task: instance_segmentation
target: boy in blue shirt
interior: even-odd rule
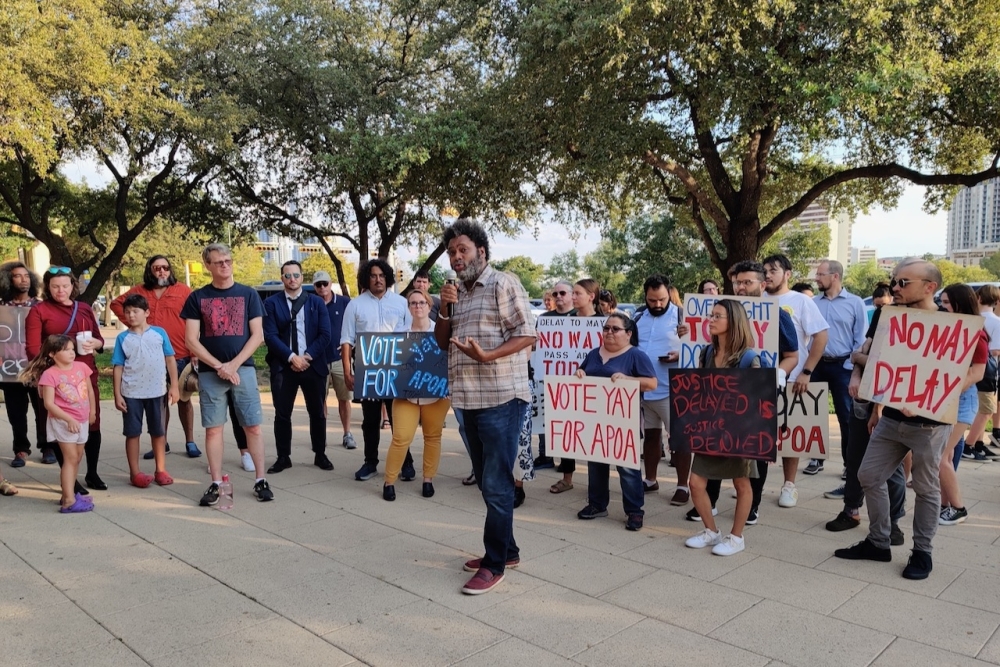
[[[144,489],[154,481],[161,486],[171,484],[173,480],[165,469],[165,417],[166,399],[173,405],[179,398],[177,371],[173,350],[166,330],[148,324],[149,309],[147,300],[142,295],[132,294],[123,301],[124,322],[129,328],[118,335],[112,357],[115,406],[123,415],[123,433],[126,438],[126,451],[132,485]],[[145,413],[148,433],[151,437],[156,469],[154,476],[142,473],[139,468],[139,443]],[[169,395],[167,381],[169,375]]]

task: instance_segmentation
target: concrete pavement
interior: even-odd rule
[[[923,583],[900,578],[910,547],[910,517],[902,521],[908,544],[894,549],[892,564],[839,561],[831,553],[864,537],[864,528],[834,535],[822,527],[842,505],[821,495],[840,484],[836,458],[819,476],[799,478],[799,507],[781,510],[776,504],[780,473],[772,469],[758,525],[746,529],[747,551],[726,559],[683,547],[683,540],[701,527],[683,519],[688,507],[670,507],[673,469],[661,465],[661,493],[647,496],[645,529],[635,534],[625,530],[619,490],[613,480],[610,518],[582,522],[574,514],[586,504],[586,469],[576,475],[576,489],[554,496],[547,488],[559,475],[548,469],[526,486],[528,500],[515,514],[522,563],[495,592],[470,598],[458,591],[470,575],[460,568],[467,558],[481,555],[484,508],[477,489],[459,484],[470,468],[451,416],[434,498],[421,498],[419,482],[398,482],[396,503],[381,500],[382,475],[367,482],[353,481],[363,454],[340,448],[340,428],[330,428],[333,473],[312,467],[304,412],[296,417],[293,468],[269,477],[277,500],[263,505],[251,499],[252,475],[242,470],[230,435],[225,463],[234,480],[236,503],[231,513],[196,506],[208,480],[205,457],[188,460],[174,420],[168,468],[176,484],[140,490],[129,486],[119,417],[105,400],[101,473],[110,491],[94,493],[96,511],[75,517],[57,514],[58,470],[32,459],[24,469],[9,468],[9,451],[2,452],[3,475],[20,487],[20,496],[0,499],[0,665],[350,665],[837,665],[1000,665],[1000,464],[962,464],[959,474],[971,518],[963,525],[941,528],[935,541],[935,572]],[[735,502],[726,488],[720,501],[720,526],[727,526]],[[265,393],[265,441],[270,443],[273,412]],[[383,455],[390,436],[383,431]]]

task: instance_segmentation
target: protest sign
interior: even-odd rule
[[[548,455],[610,464],[640,470],[640,393],[638,379],[625,379],[613,382],[608,378],[548,376],[545,383],[544,404],[547,416],[546,423]]]
[[[434,398],[448,397],[448,371],[447,354],[438,347],[432,332],[399,332],[395,333],[361,333],[355,352],[355,371],[354,394],[357,399]]]
[[[24,339],[24,322],[30,308],[9,306],[0,306],[0,382],[16,382],[18,375],[27,363]]]
[[[742,297],[719,295],[687,294],[685,298],[681,322],[688,327],[688,334],[682,338],[679,362],[679,368],[694,368],[698,367],[702,349],[712,341],[708,329],[713,306],[718,299],[738,299],[744,306],[754,335],[753,349],[759,353],[763,367],[777,367],[778,354],[779,307],[775,299],[756,297]]]
[[[670,442],[672,450],[699,454],[776,461],[777,449],[776,369],[770,368],[755,368],[749,369],[728,368],[724,369],[678,369],[670,371]]]
[[[887,306],[882,310],[859,390],[859,397],[897,409],[907,409],[915,415],[953,425],[957,420],[958,401],[978,338],[983,329],[983,317]]]
[[[789,458],[827,459],[829,455],[829,392],[827,383],[810,382],[807,390],[801,394],[795,395],[790,383],[778,391],[777,398],[778,430],[778,456]],[[842,444],[847,437],[847,433],[841,433]]]
[[[568,376],[573,375],[588,353],[602,344],[602,329],[607,317],[540,316],[536,323],[537,338],[535,348],[530,358],[532,376],[536,382],[539,399],[544,391],[544,381],[547,376]],[[532,412],[532,428],[535,433],[544,433],[544,401],[539,400],[538,409]]]

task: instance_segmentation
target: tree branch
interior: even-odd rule
[[[647,151],[643,157],[646,163],[672,175],[679,180],[691,196],[697,201],[699,208],[705,211],[717,226],[724,241],[728,238],[729,230],[729,218],[708,195],[704,192],[691,172],[673,160],[656,156],[652,151]]]

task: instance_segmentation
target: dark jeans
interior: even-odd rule
[[[841,434],[842,455],[845,466],[847,461],[847,445],[849,434],[852,400],[848,391],[848,387],[852,371],[843,368],[843,362],[821,361],[817,365],[809,380],[816,382],[827,382],[832,398]]]
[[[643,515],[644,491],[641,471],[617,466],[622,494],[624,510],[627,515]],[[610,465],[605,463],[588,462],[588,505],[600,510],[607,510],[610,498],[609,484],[610,474]]]
[[[312,451],[317,454],[325,453],[327,419],[324,411],[327,376],[318,374],[311,369],[299,372],[286,368],[272,376],[272,388],[275,411],[274,434],[278,457],[289,457],[291,453],[292,426],[291,421],[295,398],[300,387],[304,396],[307,410]],[[275,377],[281,378],[278,382],[274,382]]]
[[[512,472],[517,458],[520,431],[526,402],[519,399],[514,399],[498,406],[482,409],[455,409],[456,414],[460,412],[468,440],[474,473],[486,505],[486,517],[483,537],[485,552],[481,566],[496,574],[503,574],[507,560],[519,558],[519,551],[513,535],[514,495],[514,481]]]
[[[376,467],[379,462],[379,450],[381,433],[382,413],[382,405],[386,405],[386,414],[392,426],[392,400],[378,399],[365,399],[361,401],[363,417],[362,428],[365,463]],[[403,466],[413,466],[413,459],[408,448]]]
[[[574,473],[576,469],[576,461],[573,459],[562,458],[559,464],[556,469],[557,472],[564,473]]]
[[[761,502],[762,493],[767,477],[767,472],[769,465],[766,461],[760,460],[756,461],[758,476],[757,478],[750,477],[750,481],[752,490],[752,509],[758,509]],[[722,480],[709,479],[706,483],[706,490],[713,507],[715,507],[721,492],[721,488]]]
[[[28,438],[28,408],[30,404],[36,417],[35,422],[35,431],[36,443],[39,450],[44,449],[47,436],[44,421],[37,419],[39,408],[42,407],[41,399],[36,389],[27,387],[19,382],[0,383],[4,394],[5,408],[13,433],[13,450],[15,455],[19,452],[29,453],[31,449],[31,444]]]
[[[867,402],[853,401],[850,417],[851,424],[847,450],[847,475],[844,499],[845,509],[850,510],[860,509],[864,503],[864,492],[858,480],[858,472],[867,451],[870,439],[868,425],[873,403]],[[905,515],[905,477],[901,463],[887,481],[890,509],[890,516],[892,523],[897,523],[899,519]]]

